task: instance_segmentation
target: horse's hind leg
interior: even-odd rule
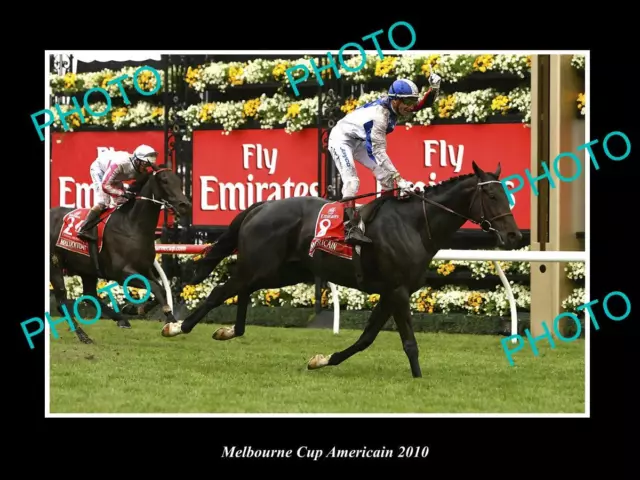
[[[61,269],[51,263],[50,274],[50,278],[54,291],[54,295],[58,304],[57,309],[62,316],[70,318],[77,336],[82,343],[89,344],[95,343],[91,339],[78,324],[73,315],[73,303],[68,299],[63,275]],[[67,310],[66,312],[62,308],[63,304]]]
[[[183,322],[170,323],[165,325],[162,330],[162,335],[166,337],[170,337],[185,333],[190,333],[193,328],[205,317],[208,312],[222,304],[227,299],[236,296],[244,287],[243,282],[236,276],[230,278],[227,282],[214,288],[204,302],[199,305]]]
[[[215,331],[212,338],[216,340],[226,340],[244,335],[245,330],[247,310],[250,303],[250,295],[254,292],[266,288],[280,288],[285,286],[308,282],[312,274],[296,265],[284,264],[272,277],[256,280],[251,284],[249,288],[241,289],[238,294],[236,321],[233,327],[222,327]]]
[[[96,299],[100,305],[101,309],[108,317],[117,322],[117,325],[122,328],[131,328],[129,321],[120,313],[115,311],[98,296],[96,284],[97,284],[97,277],[91,276],[81,276],[83,287],[83,295],[92,297]],[[117,305],[113,299],[112,304]],[[110,293],[110,288],[105,292]]]
[[[235,324],[231,327],[221,327],[213,333],[212,338],[216,340],[227,340],[244,335],[245,330],[247,310],[250,302],[250,294],[255,290],[244,290],[238,293],[237,311]]]
[[[307,369],[317,369],[326,366],[336,366],[343,362],[355,354],[364,350],[372,344],[384,325],[391,315],[393,306],[388,296],[381,295],[380,300],[374,309],[362,334],[355,343],[344,350],[335,353],[328,356],[320,355],[316,355],[308,361]]]

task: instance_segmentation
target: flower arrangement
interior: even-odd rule
[[[314,125],[317,119],[318,99],[314,97],[301,99],[282,93],[276,93],[270,97],[264,94],[257,98],[246,100],[191,105],[177,114],[185,119],[188,129],[183,139],[188,140],[194,129],[206,124],[223,126],[222,135],[242,126],[250,119],[256,120],[262,129],[272,129],[282,125],[289,134]],[[456,92],[441,98],[435,102],[434,107],[424,109],[410,117],[401,118],[398,123],[410,128],[414,125],[430,125],[436,119],[458,119],[467,123],[482,123],[491,115],[504,115],[508,113],[519,113],[523,115],[522,123],[529,124],[531,115],[530,89],[518,87],[508,92],[502,92],[491,89],[487,89],[470,92]],[[348,97],[339,109],[346,114],[385,93],[385,91],[373,91],[356,98]],[[422,88],[423,94],[427,88]]]
[[[317,117],[317,97],[300,99],[281,90],[270,97],[263,93],[259,98],[192,105],[176,113],[185,119],[186,131],[183,138],[189,140],[194,129],[206,125],[222,126],[222,134],[227,134],[253,120],[263,129],[283,127],[289,134],[315,124]],[[405,54],[380,58],[376,55],[367,55],[365,67],[356,73],[343,70],[340,74],[355,81],[365,81],[371,77],[390,78],[396,76],[416,78],[428,76],[431,71],[438,71],[452,83],[474,72],[496,71],[524,76],[530,67],[530,57],[514,55],[417,55]],[[410,117],[402,118],[398,123],[410,128],[414,125],[429,125],[438,119],[451,119],[469,123],[485,122],[490,115],[523,114],[523,123],[530,123],[530,88],[519,87],[507,92],[486,89],[469,92],[453,92],[441,96],[432,108],[424,109]],[[212,62],[196,68],[189,67],[184,79],[195,91],[202,92],[213,84],[221,90],[238,85],[276,82],[289,83],[285,73],[291,65],[306,64],[310,69],[309,56],[295,60],[269,59],[254,59],[247,62]],[[156,107],[144,101],[132,105],[116,107],[105,116],[97,117],[85,114],[85,123],[76,115],[66,118],[72,132],[91,125],[117,129],[146,125],[162,126],[163,107]],[[51,75],[52,92],[59,94],[72,94],[99,86],[106,88],[113,97],[121,95],[117,85],[106,86],[108,81],[122,75],[132,76],[137,67],[127,67],[118,71],[107,70],[81,74]],[[348,98],[340,109],[347,113],[386,92],[381,90],[367,93],[357,98]],[[138,82],[144,90],[155,88],[155,78],[151,72],[145,71],[138,76]],[[105,102],[98,102],[89,106],[95,113],[106,110]],[[360,63],[361,57],[355,54],[345,62],[354,67]],[[127,91],[133,91],[133,79],[123,82]],[[60,120],[56,118],[52,127],[59,131],[63,130]],[[61,104],[61,111],[67,111],[72,107]],[[302,70],[296,70],[294,77],[302,76]]]
[[[427,54],[406,54],[394,56],[386,56],[381,60],[377,54],[367,55],[363,68],[356,72],[350,72],[343,67],[339,68],[340,74],[355,83],[363,83],[378,78],[407,78],[415,81],[421,78],[426,78],[433,72],[441,74],[448,83],[455,83],[474,73],[498,72],[504,74],[512,74],[524,79],[531,70],[531,57],[522,55],[449,55]],[[362,64],[362,56],[357,54],[345,61],[346,66],[353,69]]]
[[[100,116],[95,116],[90,114],[85,107],[81,108],[82,114],[85,120],[83,124],[79,115],[75,113],[65,118],[66,122],[69,127],[66,131],[71,132],[82,129],[83,126],[99,126],[116,130],[124,128],[134,128],[140,126],[144,126],[159,127],[163,125],[164,119],[164,107],[151,104],[147,102],[137,102],[129,106],[113,107],[106,115]],[[89,105],[89,109],[94,113],[99,114],[107,109],[107,104],[104,102],[97,102]],[[53,109],[55,120],[52,125],[53,129],[57,131],[65,131],[56,109]],[[74,105],[60,105],[60,110],[65,113],[74,108]]]
[[[575,313],[579,315],[584,315],[584,311],[580,312],[577,311],[577,307],[587,303],[586,291],[583,287],[579,287],[574,289],[572,293],[562,302],[562,307],[567,311]]]
[[[583,71],[585,70],[585,56],[583,55],[573,55],[572,57],[571,64],[576,70]]]
[[[68,298],[73,300],[83,296],[83,291],[82,282],[79,276],[65,277],[64,278]],[[121,285],[117,285],[116,287],[109,289],[119,306],[121,306],[129,302],[124,298],[124,291]],[[140,289],[132,287],[127,287],[131,298],[138,299],[146,298],[147,293],[147,289]],[[98,297],[103,300],[109,305],[111,305],[108,292],[105,291],[98,293]],[[100,279],[97,284],[97,291],[113,283]],[[50,290],[54,289],[50,283]]]
[[[282,85],[289,85],[286,69],[298,64],[307,66],[309,72],[313,71],[309,62],[310,56],[306,56],[295,60],[273,59],[253,59],[246,62],[213,62],[193,68],[189,67],[186,74],[185,79],[189,86],[197,92],[202,93],[207,89],[214,87],[223,93],[229,87],[247,84],[258,84],[276,82],[282,83]],[[292,76],[297,79],[303,75],[303,69],[292,72]]]
[[[50,86],[53,95],[70,95],[82,92],[98,87],[105,89],[111,97],[122,97],[118,84],[106,85],[111,80],[124,75],[128,77],[121,82],[126,93],[138,93],[134,87],[133,80],[133,73],[140,67],[126,67],[117,71],[106,69],[96,72],[90,72],[78,74],[72,73],[68,73],[64,75],[51,74],[50,79]],[[138,75],[138,84],[141,90],[148,92],[153,91],[156,87],[156,77],[151,71],[145,70]],[[161,82],[164,83],[164,71],[159,71]],[[152,95],[162,95],[162,88],[161,88]]]
[[[575,281],[583,281],[585,277],[585,263],[581,262],[568,262],[564,269],[566,273],[568,278]]]
[[[387,55],[382,59],[376,54],[367,55],[363,67],[356,72],[350,72],[336,61],[341,76],[357,83],[362,83],[378,78],[409,78],[413,80],[428,77],[432,71],[442,74],[447,82],[454,83],[476,72],[484,73],[493,72],[516,75],[522,79],[530,72],[531,62],[530,56],[518,55],[463,55],[409,54]],[[310,63],[311,54],[294,60],[257,58],[244,62],[212,62],[194,67],[189,67],[185,75],[185,80],[191,88],[200,93],[209,88],[215,88],[223,92],[230,87],[247,84],[257,84],[277,82],[290,87],[286,70],[295,65],[304,65],[313,73]],[[77,78],[55,76],[51,82],[54,94],[73,93],[91,88],[102,83],[105,78],[110,79],[123,74],[131,74],[136,69],[129,67],[118,72],[108,70],[78,75]],[[345,64],[353,70],[362,63],[361,54],[351,56],[345,55]],[[300,78],[304,72],[301,68],[291,72],[294,78]],[[323,70],[321,75],[325,78],[334,73],[330,70]]]

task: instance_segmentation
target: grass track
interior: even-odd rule
[[[382,331],[370,348],[354,356],[339,366],[307,371],[306,363],[315,353],[329,354],[345,348],[358,338],[362,331],[343,330],[335,337],[330,330],[302,329],[248,326],[244,337],[223,341],[213,341],[210,336],[220,325],[200,324],[190,334],[171,338],[160,337],[160,322],[133,321],[131,330],[117,329],[112,321],[101,321],[84,329],[97,344],[81,345],[73,333],[60,331],[60,339],[51,339],[50,396],[52,413],[578,413],[584,412],[584,341],[558,342],[554,350],[545,341],[538,344],[539,354],[536,358],[528,345],[514,356],[515,366],[510,368],[500,343],[501,337],[472,335],[417,333],[423,378],[413,380],[398,333]]]

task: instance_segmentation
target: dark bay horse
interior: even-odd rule
[[[316,276],[337,284],[380,295],[380,300],[374,309],[360,338],[346,349],[328,356],[317,355],[308,362],[309,369],[338,365],[356,353],[362,351],[371,345],[389,318],[394,317],[414,377],[421,377],[417,344],[413,330],[410,309],[410,295],[424,286],[429,264],[439,249],[447,247],[453,234],[468,220],[480,225],[483,230],[496,234],[500,248],[515,249],[522,237],[511,212],[508,200],[499,179],[500,164],[495,173],[484,172],[473,162],[474,173],[452,178],[405,199],[383,196],[362,207],[361,214],[366,226],[365,234],[374,242],[361,246],[362,281],[358,282],[354,260],[343,259],[317,250],[312,259],[308,254],[320,209],[328,200],[316,197],[296,197],[254,204],[235,218],[228,229],[199,262],[194,281],[202,281],[221,260],[238,248],[236,270],[227,282],[214,288],[206,300],[182,322],[165,324],[162,331],[163,336],[173,336],[190,332],[205,315],[231,297],[238,296],[236,325],[219,329],[212,335],[215,340],[227,340],[244,334],[246,313],[252,291],[268,288],[276,288],[301,283],[313,283]]]
[[[104,230],[103,245],[98,257],[101,270],[104,275],[97,271],[90,257],[55,246],[63,224],[64,215],[76,209],[59,207],[52,208],[50,214],[50,235],[51,256],[50,263],[51,281],[60,314],[66,316],[61,306],[65,305],[71,318],[73,315],[73,302],[67,298],[63,274],[80,276],[83,284],[83,295],[89,295],[97,299],[103,311],[121,327],[130,328],[128,320],[109,306],[110,301],[105,302],[97,296],[96,285],[99,277],[117,282],[121,285],[132,274],[142,275],[148,280],[153,294],[162,306],[168,322],[175,319],[167,302],[162,282],[154,268],[155,250],[155,233],[161,208],[165,206],[175,211],[176,215],[185,215],[191,210],[191,204],[182,192],[180,178],[169,169],[155,165],[150,168],[149,172],[138,176],[130,189],[138,194],[135,200],[130,201],[116,209],[108,220]],[[74,317],[72,319],[78,339],[84,343],[94,343],[78,325]],[[129,281],[128,286],[139,288],[147,288],[141,280],[134,278]]]

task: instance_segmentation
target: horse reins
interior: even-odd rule
[[[491,223],[497,219],[507,216],[513,216],[512,212],[505,213],[497,215],[490,219],[485,219],[484,206],[484,200],[482,196],[480,196],[480,212],[481,216],[479,221],[473,219],[457,212],[435,201],[426,198],[426,190],[422,190],[424,194],[420,195],[410,191],[408,193],[418,198],[422,201],[423,213],[425,219],[428,235],[430,240],[432,239],[426,210],[426,203],[429,203],[475,224],[480,226],[483,231],[488,233],[493,232],[501,238],[499,232],[494,228],[493,228]],[[494,183],[501,183],[500,181],[494,180],[482,182],[477,182],[477,187],[469,207],[469,212],[470,212],[483,185]]]
[[[150,201],[154,203],[159,204],[172,211],[174,215],[178,215],[176,208],[168,202],[164,200],[156,200],[155,198],[151,198],[142,196],[136,196],[135,199],[145,200]],[[159,168],[161,169],[154,170],[150,173],[154,176],[159,172],[171,170],[168,168]],[[123,205],[122,203],[118,208]]]

